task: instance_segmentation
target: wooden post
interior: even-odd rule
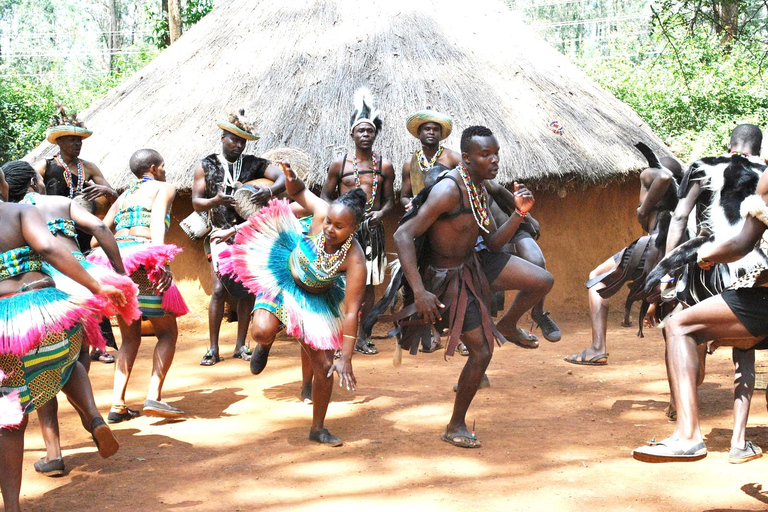
[[[170,43],[172,44],[181,36],[182,32],[181,5],[181,0],[168,0],[169,10],[169,25]]]

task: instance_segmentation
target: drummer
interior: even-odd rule
[[[235,210],[234,190],[257,179],[266,178],[274,183],[268,187],[253,186],[251,200],[255,206],[261,207],[271,198],[285,191],[285,177],[279,168],[272,166],[268,160],[251,155],[243,155],[247,141],[257,141],[259,137],[254,124],[244,119],[244,110],[240,110],[239,116],[231,113],[227,120],[216,124],[222,131],[221,140],[222,146],[221,153],[208,155],[200,161],[195,170],[192,192],[193,209],[198,212],[208,212],[213,231],[227,229],[245,221]],[[202,366],[212,366],[223,359],[219,354],[219,335],[224,309],[224,304],[228,294],[237,300],[238,331],[233,357],[249,361],[252,353],[245,345],[254,298],[245,288],[228,278],[221,279],[218,272],[218,256],[225,244],[210,243],[210,236],[206,241],[206,247],[211,263],[213,289],[209,307],[209,326],[210,346],[200,362]]]
[[[85,127],[84,123],[79,120],[76,113],[68,115],[63,107],[58,106],[59,113],[53,117],[47,130],[47,141],[58,146],[59,151],[51,158],[36,162],[35,169],[43,178],[46,195],[55,195],[68,197],[77,201],[91,213],[96,213],[92,202],[102,197],[108,199],[104,213],[111,203],[118,197],[118,193],[111,187],[95,163],[80,159],[83,140],[91,136],[93,132]],[[108,347],[118,349],[109,320],[105,318],[99,325]],[[116,362],[114,356],[108,352],[92,347],[90,353],[91,360],[109,364]],[[92,235],[77,229],[77,243],[82,253],[89,252]]]

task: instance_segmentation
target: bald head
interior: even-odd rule
[[[129,164],[130,170],[136,177],[141,178],[153,166],[160,166],[164,161],[161,155],[156,151],[152,149],[139,149],[130,157]]]
[[[732,132],[728,149],[732,152],[740,152],[755,156],[759,156],[761,152],[762,140],[763,134],[759,127],[753,124],[740,124]]]

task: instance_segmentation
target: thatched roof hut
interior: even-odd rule
[[[601,182],[639,170],[645,162],[632,146],[640,139],[666,155],[663,145],[631,109],[606,92],[533,33],[499,0],[452,1],[438,0],[294,0],[288,1],[243,0],[218,7],[149,65],[80,115],[94,133],[84,147],[83,156],[97,163],[114,186],[123,187],[128,181],[127,161],[132,151],[143,146],[157,149],[165,156],[169,180],[183,190],[189,190],[196,161],[221,147],[216,121],[241,107],[258,122],[263,138],[247,150],[259,154],[269,149],[287,145],[306,149],[315,159],[315,168],[308,178],[314,184],[321,182],[331,158],[351,147],[348,131],[354,89],[366,84],[372,91],[386,123],[376,147],[398,168],[417,144],[404,128],[407,114],[430,105],[453,116],[457,128],[446,144],[457,149],[461,130],[471,124],[485,124],[496,132],[502,145],[502,171],[498,180]],[[29,160],[52,155],[55,149],[45,142],[28,156]],[[564,129],[562,136],[549,129],[551,121],[558,121]]]

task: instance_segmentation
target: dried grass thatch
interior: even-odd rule
[[[218,150],[220,132],[215,122],[244,107],[248,118],[257,118],[262,138],[247,150],[258,154],[272,148],[288,145],[308,150],[317,164],[308,178],[313,185],[322,182],[331,158],[352,148],[348,132],[354,90],[363,85],[369,86],[384,117],[384,128],[376,147],[399,168],[417,143],[404,128],[407,115],[428,105],[454,116],[456,129],[446,144],[457,149],[461,130],[471,124],[485,124],[496,132],[502,145],[502,171],[498,179],[506,184],[515,179],[596,182],[631,173],[645,164],[633,143],[643,141],[664,155],[663,145],[631,109],[601,89],[524,25],[500,0],[368,0],[239,0],[217,8],[146,67],[81,115],[95,133],[84,146],[83,156],[98,163],[113,186],[124,186],[129,178],[126,161],[137,147],[154,147],[165,156],[169,180],[183,189],[190,189],[193,167],[202,156]],[[45,143],[28,155],[32,159],[54,153]],[[554,134],[549,125],[556,120],[564,127],[563,135]]]

